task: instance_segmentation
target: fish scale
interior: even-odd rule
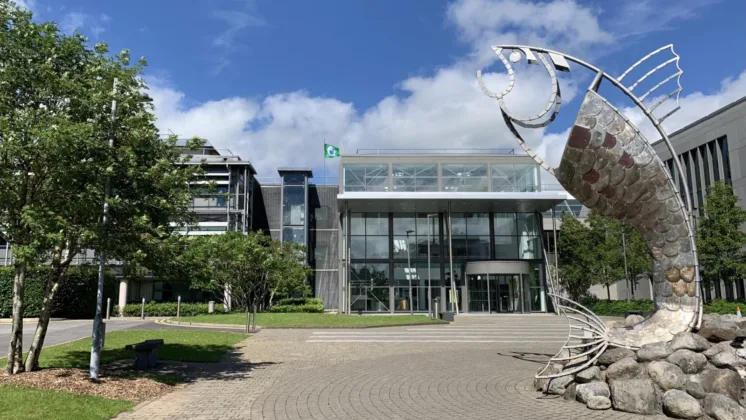
[[[647,328],[655,328],[658,339],[663,334],[670,337],[688,328],[688,317],[678,316],[677,311],[694,313],[697,307],[696,288],[694,281],[694,262],[684,206],[667,174],[663,164],[636,128],[602,97],[589,89],[570,134],[561,162],[555,173],[560,184],[585,206],[599,213],[624,221],[641,233],[654,259],[653,280],[657,313],[629,330],[610,329],[611,344],[639,348],[650,336],[640,333]],[[669,322],[677,318],[682,322]]]

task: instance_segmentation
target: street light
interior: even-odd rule
[[[407,247],[408,265],[408,269],[409,291],[409,297],[410,315],[413,315],[413,305],[412,282],[412,274],[410,254],[409,237],[410,233],[414,233],[414,230],[407,230],[406,233],[407,241],[406,242]]]
[[[437,217],[440,215],[436,214],[427,214],[428,228],[428,243],[427,247],[428,275],[428,306],[430,309],[428,316],[432,317],[433,312],[433,308],[429,307],[432,305],[431,280],[431,249],[430,251],[431,243],[431,226],[430,219],[433,217]],[[437,308],[434,309],[437,310]]]

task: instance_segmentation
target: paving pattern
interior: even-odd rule
[[[156,400],[141,404],[132,412],[119,415],[123,419],[429,419],[657,419],[610,411],[594,412],[579,404],[541,395],[533,390],[532,377],[550,355],[557,351],[567,328],[562,319],[551,316],[519,316],[463,317],[453,325],[383,328],[360,330],[266,330],[243,342],[213,373],[191,385]]]

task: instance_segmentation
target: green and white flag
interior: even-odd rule
[[[336,158],[340,157],[340,155],[339,148],[336,147],[328,144],[324,144],[324,146],[325,158],[329,159],[332,158]]]

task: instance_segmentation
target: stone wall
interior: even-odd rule
[[[746,420],[746,394],[744,379],[746,375],[746,320],[732,316],[711,316],[707,315],[698,333],[683,333],[676,335],[672,341],[646,345],[636,351],[620,348],[609,348],[600,356],[595,365],[575,374],[548,380],[535,380],[536,389],[549,394],[562,395],[565,399],[582,403],[592,410],[605,410],[610,409],[639,414],[655,414],[662,413],[675,418],[691,419]],[[572,368],[572,364],[565,366],[557,364],[550,366],[550,371],[556,373]]]

